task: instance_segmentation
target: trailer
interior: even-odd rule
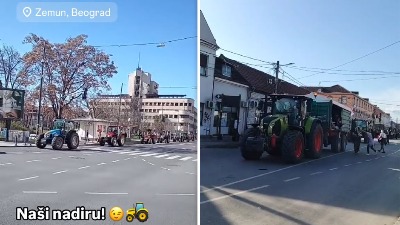
[[[324,132],[323,139],[324,147],[328,147],[330,145],[332,152],[340,152],[345,151],[348,143],[347,137],[350,132],[351,128],[351,108],[345,105],[323,96],[315,96],[312,103],[311,116],[318,118],[321,122],[322,127]],[[339,119],[342,122],[338,123]]]

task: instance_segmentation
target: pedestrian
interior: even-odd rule
[[[369,155],[369,151],[370,147],[376,154],[377,152],[374,148],[374,139],[371,133],[370,132],[366,132],[366,133],[365,137],[366,136],[368,140],[367,147],[367,155]]]
[[[357,153],[359,152],[360,148],[362,134],[359,127],[358,126],[353,130],[352,135],[352,136],[354,147],[354,152]]]
[[[387,135],[386,134],[382,129],[381,132],[378,138],[379,141],[380,139],[381,149],[377,151],[384,153],[385,153],[384,146],[386,142]]]

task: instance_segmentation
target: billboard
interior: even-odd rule
[[[23,118],[24,106],[24,101],[25,91],[23,90],[12,89],[4,88],[0,88],[0,119],[19,119]]]

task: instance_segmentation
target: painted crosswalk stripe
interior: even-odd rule
[[[193,157],[183,157],[185,158],[181,158],[180,160],[185,161],[192,158]]]
[[[152,156],[160,154],[161,153],[149,153],[151,154],[139,155],[145,157]]]
[[[169,154],[165,154],[163,155],[155,156],[155,158],[160,158],[164,157],[169,156]]]
[[[193,159],[195,160],[191,160],[193,161],[197,161],[197,159]]]
[[[166,158],[167,159],[175,159],[180,157],[182,156],[174,156]]]

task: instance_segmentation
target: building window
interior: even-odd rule
[[[192,103],[189,103],[189,106],[192,106]]]
[[[178,106],[178,103],[175,103],[175,106]]]
[[[165,106],[165,103],[163,101],[162,106]]]
[[[184,106],[187,106],[189,104],[185,103],[184,102]]]
[[[346,96],[342,96],[341,99],[341,103],[343,104],[347,104],[347,97]]]
[[[200,56],[200,75],[203,76],[207,76],[208,60],[208,55],[204,54],[201,53]]]
[[[180,103],[180,106],[183,106],[183,103]]]
[[[166,103],[166,106],[169,106],[170,104],[171,103]]]
[[[174,118],[178,118],[178,115],[174,115]]]
[[[223,65],[222,68],[222,75],[224,76],[231,77],[231,67],[227,65]]]
[[[204,105],[206,105],[204,103],[200,103],[200,126],[202,126],[203,118]]]

